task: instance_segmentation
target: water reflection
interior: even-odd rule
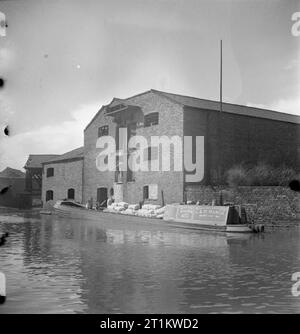
[[[0,313],[18,313],[22,312],[47,313],[134,313],[138,312],[155,313],[267,312],[285,312],[300,313],[300,299],[291,295],[291,276],[293,272],[300,271],[299,229],[277,231],[263,235],[227,235],[187,231],[175,228],[118,223],[113,224],[55,218],[50,216],[36,217],[0,217],[0,229],[10,232],[9,242],[0,250],[0,268],[7,276],[8,301],[0,307]]]

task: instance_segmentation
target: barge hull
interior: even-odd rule
[[[133,222],[145,225],[148,224],[156,225],[164,227],[169,226],[169,227],[180,228],[191,230],[201,230],[228,233],[248,233],[253,231],[250,225],[246,224],[227,224],[227,219],[224,219],[223,213],[227,217],[228,208],[222,209],[222,223],[219,219],[218,224],[206,218],[204,222],[179,218],[173,219],[166,214],[163,220],[161,219],[127,215],[115,213],[90,210],[83,208],[70,207],[57,204],[54,207],[54,213],[61,217],[75,219],[93,220],[96,221],[103,220],[107,221],[109,216],[115,220],[122,221],[123,218],[127,217]]]

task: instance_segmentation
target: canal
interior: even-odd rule
[[[0,306],[0,313],[279,313],[300,313],[300,296],[293,296],[291,291],[293,283],[292,274],[300,271],[300,227],[272,230],[260,235],[226,235],[209,232],[185,231],[181,229],[153,226],[142,226],[129,222],[109,223],[64,219],[52,216],[26,215],[28,216],[0,214],[0,231],[9,233],[7,243],[0,248],[0,270],[7,276],[7,302]]]

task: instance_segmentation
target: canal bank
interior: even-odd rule
[[[222,192],[222,198],[224,202],[231,202],[235,204],[240,204],[245,207],[247,214],[251,221],[271,226],[282,225],[299,225],[300,221],[300,193],[293,191],[288,187],[278,186],[241,186],[234,188],[226,186],[195,186],[197,187],[190,186],[186,188],[186,199],[190,201],[198,201],[201,203],[210,203],[213,201],[218,202],[220,199],[220,195]]]

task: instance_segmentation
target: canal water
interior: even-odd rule
[[[226,235],[207,232],[186,231],[181,229],[141,225],[125,221],[111,224],[108,219],[102,222],[71,220],[50,216],[25,216],[0,214],[0,231],[10,233],[6,244],[0,248],[0,270],[7,276],[7,302],[0,306],[0,313],[279,313],[300,313],[300,296],[292,296],[292,274],[300,271],[300,229],[296,227],[285,229],[268,231],[261,235]]]

